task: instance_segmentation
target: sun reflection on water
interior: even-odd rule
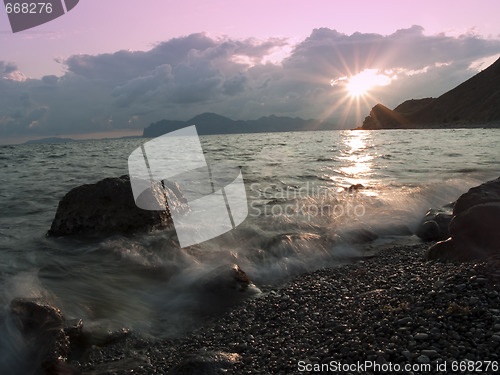
[[[341,132],[342,142],[342,147],[338,158],[341,163],[336,169],[332,170],[334,173],[329,176],[332,181],[342,188],[347,188],[353,185],[361,184],[366,188],[374,184],[374,180],[370,177],[374,174],[372,161],[374,158],[371,148],[371,136],[369,131],[356,130],[358,131],[345,131]],[[364,190],[364,195],[372,195],[376,193]]]

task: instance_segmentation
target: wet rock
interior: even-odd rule
[[[445,241],[439,242],[429,248],[426,257],[430,259],[465,261],[488,258],[497,255],[500,251],[500,209],[500,178],[471,189],[457,200],[453,212],[454,216],[449,224],[450,238]]]
[[[439,241],[447,239],[450,236],[449,225],[452,219],[452,215],[450,206],[446,206],[439,209],[431,209],[427,212],[416,231],[416,235],[425,241]]]
[[[251,296],[261,292],[251,281],[244,271],[237,264],[227,264],[217,267],[196,281],[198,293],[200,294],[200,302],[204,305],[214,309],[213,311],[222,310]],[[202,302],[208,300],[211,302],[210,305]]]
[[[360,184],[354,184],[352,185],[348,188],[347,189],[348,192],[357,192],[357,191],[365,188],[364,185]]]
[[[61,373],[58,369],[70,369],[65,363],[70,352],[70,340],[64,329],[65,323],[62,313],[59,309],[39,299],[30,300],[26,299],[15,299],[11,301],[10,308],[11,317],[15,327],[18,329],[25,344],[24,351],[31,362],[28,366],[38,367],[47,374]],[[69,374],[72,372],[65,372]]]
[[[433,220],[429,220],[420,224],[418,228],[416,233],[418,237],[425,241],[431,241],[438,240],[440,237],[440,229],[438,224]]]
[[[223,265],[216,268],[203,277],[199,282],[202,289],[206,292],[217,292],[221,290],[234,290],[240,292],[246,291],[248,287],[252,285],[251,281],[244,271],[236,264],[226,264],[228,265]]]
[[[97,235],[121,233],[130,233],[164,227],[170,223],[170,211],[151,211],[138,208],[134,200],[129,177],[125,175],[118,178],[107,178],[96,183],[83,185],[70,190],[61,200],[50,229],[47,234],[51,236],[60,236],[80,234],[89,235]],[[182,202],[183,198],[180,191],[175,185],[164,189],[156,188],[147,190],[137,199],[155,199],[159,202],[165,202],[165,194],[170,195],[174,201]]]
[[[456,202],[453,211],[453,215],[456,216],[460,214],[473,206],[480,204],[497,202],[500,203],[500,177],[494,180],[486,182],[476,187],[471,188],[468,192],[461,195]]]

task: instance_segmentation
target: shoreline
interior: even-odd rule
[[[132,333],[116,343],[102,347],[93,346],[80,361],[69,362],[83,374],[126,374],[180,374],[198,373],[217,374],[223,372],[229,374],[256,373],[300,373],[317,365],[332,363],[344,364],[368,361],[382,365],[405,364],[430,365],[434,369],[445,364],[450,368],[452,361],[493,361],[500,362],[500,256],[486,262],[462,263],[446,263],[424,260],[424,254],[430,243],[410,244],[383,244],[376,255],[353,263],[303,274],[262,296],[245,301],[215,319],[202,322],[203,326],[180,338],[159,340],[140,336]]]

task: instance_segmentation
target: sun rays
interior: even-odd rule
[[[375,91],[381,87],[390,85],[392,81],[397,78],[392,72],[380,72],[379,69],[371,68],[358,69],[359,73],[354,74],[346,67],[348,74],[330,81],[330,86],[341,88],[340,93],[337,89],[333,94],[337,97],[341,95],[341,99],[337,99],[336,103],[326,110],[322,117],[325,118],[329,116],[334,112],[343,107],[340,123],[344,125],[354,106],[354,108],[357,126],[361,124],[362,116],[365,112],[367,115],[371,107],[379,101],[371,91]]]
[[[372,89],[378,86],[386,86],[390,84],[392,80],[388,75],[384,74],[380,74],[377,69],[366,69],[348,79],[346,85],[346,89],[348,93],[351,97],[357,97],[366,95]]]

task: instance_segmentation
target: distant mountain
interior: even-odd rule
[[[50,137],[46,138],[33,140],[29,140],[24,143],[26,144],[40,144],[57,143],[74,142],[75,140],[70,138]]]
[[[475,127],[487,125],[491,127],[500,127],[500,58],[495,63],[458,86],[437,98],[427,98],[416,100],[408,100],[399,105],[393,110],[379,104],[372,108],[369,116],[364,119],[362,129],[429,128]]]
[[[235,120],[213,113],[203,113],[187,121],[163,120],[152,124],[144,129],[143,137],[154,137],[192,125],[196,125],[198,134],[202,135],[221,134],[253,133],[270,132],[304,131],[319,130],[329,130],[336,129],[334,124],[317,120],[305,120],[300,118],[280,117],[272,115],[260,118],[256,120]]]

